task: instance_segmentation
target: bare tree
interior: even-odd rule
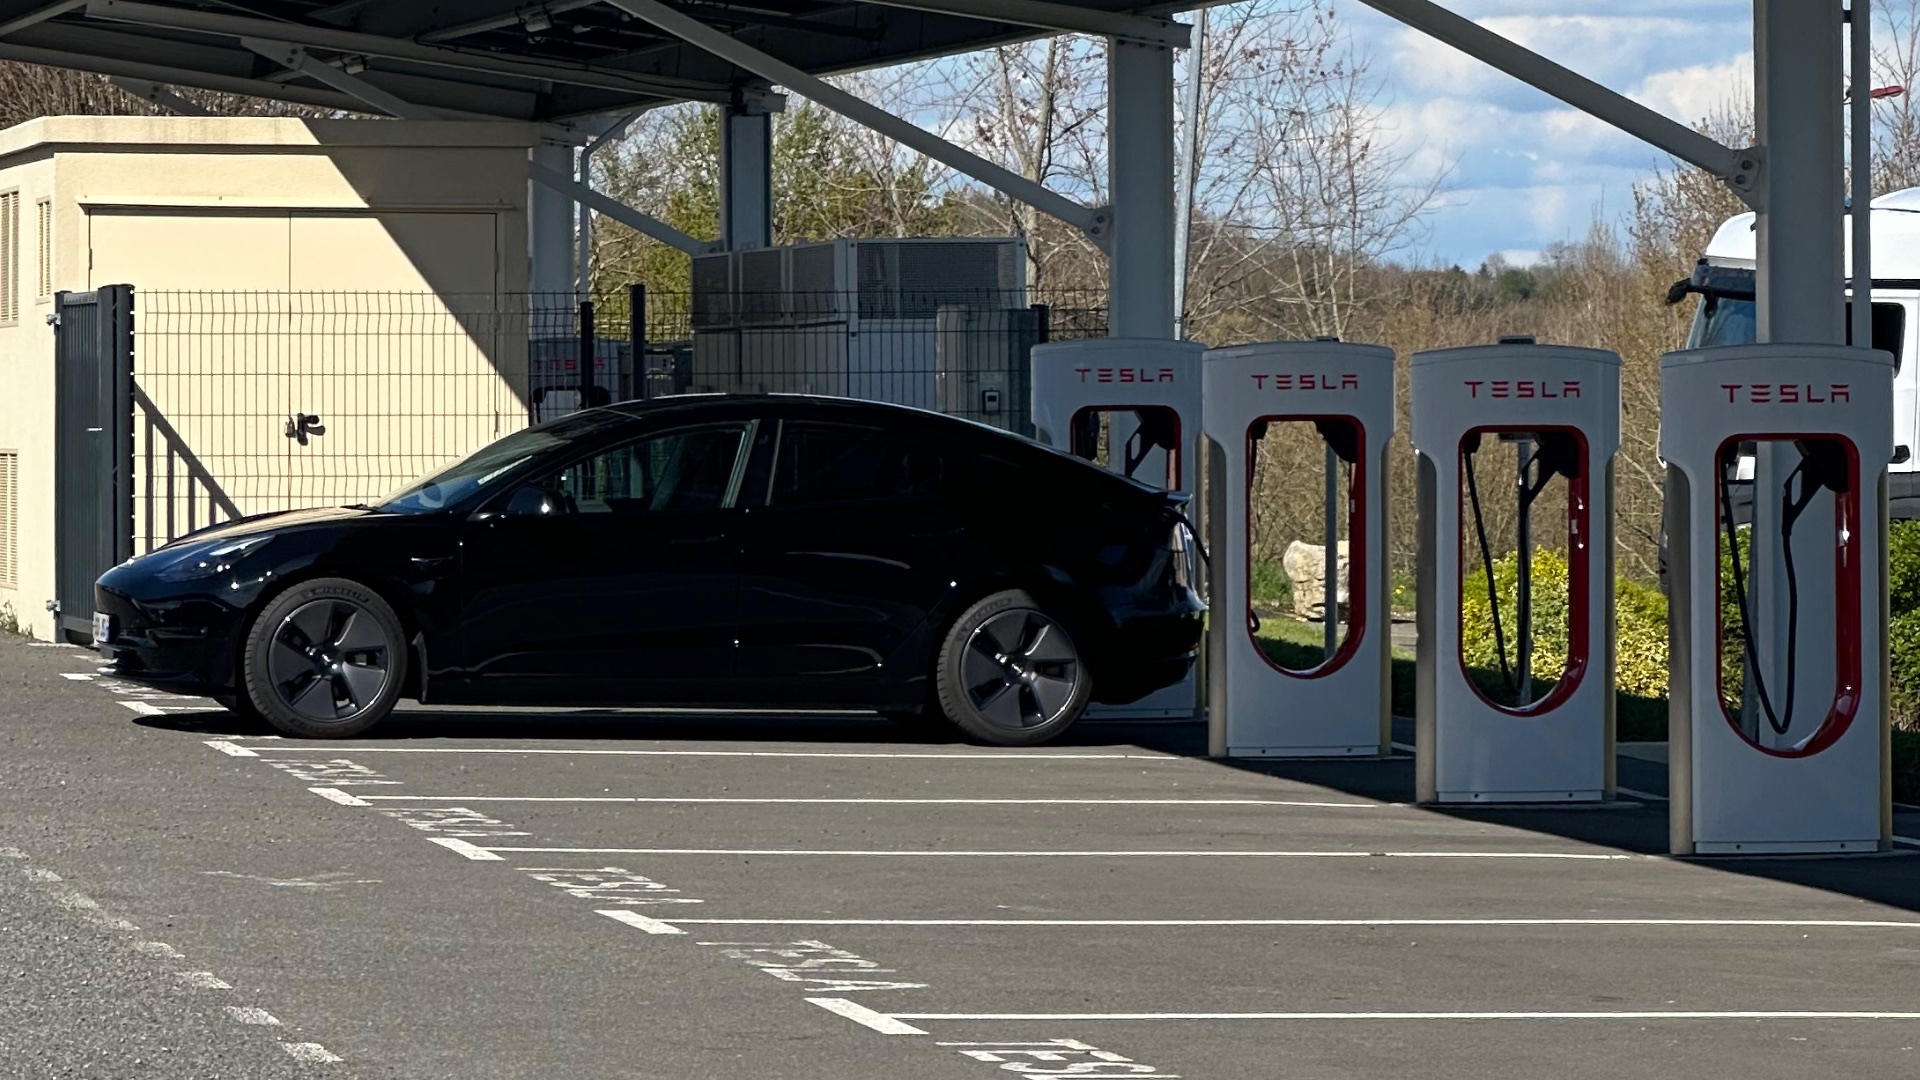
[[[111,84],[105,77],[86,72],[0,60],[0,128],[47,116],[70,115],[162,115],[166,111]],[[181,97],[218,115],[284,116],[320,118],[349,115],[338,110],[179,87],[173,91]]]

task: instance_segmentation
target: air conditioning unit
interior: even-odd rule
[[[928,408],[938,405],[941,346],[939,317],[943,311],[1025,312],[1025,247],[1016,237],[840,240],[695,258],[692,386],[717,390],[786,392],[849,396]],[[1004,318],[953,333],[1015,334],[1019,341],[968,345],[995,356],[1015,351],[1024,365],[1027,340]]]

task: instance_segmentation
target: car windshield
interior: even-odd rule
[[[562,451],[576,442],[608,428],[625,425],[631,418],[619,413],[594,410],[570,415],[524,429],[487,445],[467,457],[383,498],[376,508],[382,512],[406,514],[434,513],[460,502],[532,460]]]

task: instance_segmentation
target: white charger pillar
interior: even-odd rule
[[[1381,756],[1390,752],[1389,596],[1386,561],[1386,450],[1395,426],[1395,370],[1392,350],[1376,346],[1313,341],[1258,344],[1211,350],[1203,365],[1202,421],[1208,452],[1208,528],[1213,565],[1209,627],[1209,753],[1215,756]],[[1346,516],[1349,553],[1349,601],[1345,635],[1329,656],[1310,647],[1300,667],[1283,666],[1256,638],[1256,615],[1252,607],[1253,517],[1261,433],[1294,422],[1334,451],[1348,475],[1346,505],[1326,507],[1329,517]],[[1337,615],[1335,559],[1327,558],[1326,619]]]
[[[1418,456],[1418,666],[1416,704],[1416,790],[1423,803],[1593,801],[1610,797],[1614,786],[1613,511],[1613,461],[1619,445],[1619,356],[1602,350],[1517,343],[1417,352],[1411,360],[1412,441]],[[1515,503],[1514,520],[1530,520],[1532,501],[1556,475],[1565,479],[1567,653],[1563,672],[1535,698],[1529,685],[1530,635],[1519,626],[1504,627],[1501,672],[1513,700],[1498,702],[1469,676],[1464,650],[1463,603],[1470,573],[1484,565],[1480,553],[1507,537],[1488,538],[1479,508],[1497,497]],[[1507,440],[1525,463],[1518,488],[1477,483]],[[1518,573],[1531,573],[1531,550],[1518,558]],[[1516,622],[1530,618],[1531,604],[1520,604]]]
[[[1205,346],[1192,342],[1161,339],[1106,337],[1040,344],[1032,349],[1032,402],[1036,439],[1092,461],[1097,457],[1102,417],[1106,419],[1108,469],[1163,489],[1197,494],[1201,422],[1201,364]],[[1191,672],[1186,679],[1132,703],[1091,705],[1088,717],[1111,719],[1185,718],[1194,716],[1199,705],[1196,678]]]
[[[1833,345],[1765,344],[1675,352],[1662,359],[1660,455],[1667,467],[1666,507],[1670,568],[1670,823],[1675,854],[1754,854],[1888,850],[1892,833],[1887,714],[1886,469],[1893,450],[1891,414],[1893,359],[1885,353]],[[1753,601],[1775,581],[1782,596],[1765,616]]]

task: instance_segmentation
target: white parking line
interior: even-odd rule
[[[1892,837],[1895,843],[1907,845],[1916,847],[1920,847],[1920,839],[1897,835]]]
[[[874,752],[663,750],[583,748],[402,747],[364,747],[355,745],[353,754],[383,753],[505,755],[610,756],[673,756],[751,758],[820,758],[1026,761],[1031,760],[1130,760],[1172,762],[1195,760],[1167,754],[1149,753],[1037,753],[1015,752]],[[260,750],[275,753],[338,753],[337,748],[289,743],[284,746],[261,746]]]
[[[905,1023],[895,1017],[880,1013],[847,999],[841,998],[809,997],[808,1002],[883,1034],[896,1035],[926,1035],[925,1031]]]
[[[267,1026],[281,1026],[281,1021],[265,1010],[253,1007],[227,1006],[225,1010],[229,1017],[239,1023],[250,1025]]]
[[[307,1063],[336,1063],[342,1061],[340,1057],[328,1051],[318,1043],[299,1043],[283,1042],[278,1044],[296,1060]]]
[[[204,744],[226,755],[237,757],[255,757],[259,756],[255,751],[235,744],[229,741],[217,740],[206,740]]]
[[[349,794],[336,788],[328,787],[311,787],[307,789],[312,793],[330,801],[344,806],[365,807],[372,805],[363,798]]]
[[[1246,857],[1269,858],[1409,858],[1616,861],[1643,858],[1632,854],[1600,853],[1408,851],[1211,850],[954,850],[782,849],[638,848],[598,848],[511,846],[488,846],[480,851],[514,853],[758,856],[900,857]]]
[[[887,1013],[890,1019],[913,1021],[1031,1021],[1064,1022],[1197,1020],[1204,1021],[1267,1020],[1289,1021],[1496,1020],[1753,1020],[1776,1019],[1809,1020],[1920,1020],[1920,1012],[1830,1011],[1691,1011],[1653,1011],[1475,1012],[1377,1012],[1147,1013]]]
[[[1264,799],[993,798],[737,797],[488,796],[363,795],[358,797],[366,800],[403,801],[531,803],[686,804],[953,805],[1128,805],[1151,806],[1274,806],[1322,808],[1353,808],[1368,809],[1405,804]]]
[[[220,990],[231,989],[231,985],[210,972],[201,971],[177,972],[176,979],[189,987],[197,989]]]
[[[447,848],[470,860],[479,861],[504,861],[500,855],[494,854],[491,850],[479,847],[456,837],[429,836],[429,841]]]
[[[1731,918],[1371,918],[1169,919],[937,919],[832,918],[804,919],[708,918],[672,918],[674,925],[880,926],[933,927],[1365,927],[1396,926],[1451,927],[1565,926],[1864,928],[1890,928],[1920,931],[1920,920],[1735,919]]]
[[[668,922],[645,916],[631,910],[619,909],[597,910],[596,913],[654,935],[685,935],[685,931]]]

